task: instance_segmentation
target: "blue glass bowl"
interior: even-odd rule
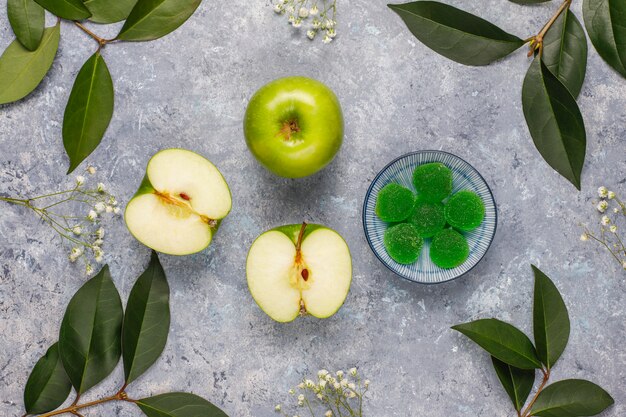
[[[461,158],[446,152],[429,150],[415,152],[404,155],[389,163],[373,180],[366,194],[363,207],[363,223],[365,235],[370,247],[379,260],[388,268],[396,274],[413,282],[430,284],[446,282],[457,278],[471,270],[486,254],[495,236],[497,225],[497,211],[495,202],[492,192],[484,179],[475,168]],[[397,263],[388,255],[384,247],[383,240],[384,232],[390,225],[380,220],[375,213],[375,208],[378,192],[387,184],[395,182],[413,190],[412,175],[415,168],[420,165],[431,162],[441,162],[452,170],[453,176],[453,193],[466,189],[476,192],[482,199],[485,205],[485,218],[480,227],[470,232],[462,232],[468,241],[470,251],[468,259],[460,266],[450,269],[443,269],[433,264],[429,255],[431,239],[425,239],[421,255],[416,263],[407,265]]]

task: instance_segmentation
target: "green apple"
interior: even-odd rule
[[[275,228],[260,235],[253,243],[248,253],[246,269],[248,286],[252,296],[261,309],[273,319],[279,322],[291,322],[298,316],[308,313],[317,318],[327,318],[336,313],[345,301],[350,288],[352,276],[352,261],[348,246],[343,238],[335,231],[320,225],[303,225],[291,225]]]
[[[308,176],[320,170],[330,163],[340,149],[343,138],[343,117],[338,99],[330,89],[319,81],[303,77],[287,77],[270,82],[257,91],[251,99],[246,111],[244,122],[244,132],[247,144],[251,152],[262,165],[279,176],[290,178],[296,178]]]
[[[133,236],[147,246],[159,252],[175,255],[185,255],[198,252],[208,247],[221,221],[231,210],[232,202],[230,190],[223,176],[211,162],[199,154],[183,149],[166,149],[155,154],[148,163],[145,176],[138,190],[126,207],[125,214],[126,225]]]

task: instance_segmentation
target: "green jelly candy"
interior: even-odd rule
[[[450,169],[443,164],[437,162],[435,163],[429,163],[421,165],[415,168],[413,175],[413,183],[420,199],[424,201],[433,202],[440,202],[448,196],[452,190],[452,173]]]
[[[444,229],[433,237],[430,248],[430,257],[433,263],[439,267],[447,269],[457,267],[465,262],[469,255],[469,246],[464,236],[452,229]]]
[[[385,222],[399,222],[408,218],[411,213],[415,203],[415,196],[411,190],[396,183],[390,183],[383,187],[378,194],[375,211],[378,217]]]
[[[483,201],[475,192],[464,190],[456,193],[449,199],[445,206],[445,215],[447,222],[453,227],[465,231],[470,231],[476,229],[483,221],[485,213],[485,209]]]
[[[412,224],[417,228],[419,235],[423,238],[430,238],[445,227],[446,221],[444,210],[444,206],[440,203],[431,203],[418,200],[416,204],[413,212],[407,221]]]
[[[384,234],[384,245],[387,252],[395,261],[401,264],[410,264],[415,262],[418,258],[423,245],[423,240],[419,235],[416,227],[408,223],[402,223],[393,226],[387,229]]]

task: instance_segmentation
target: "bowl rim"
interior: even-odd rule
[[[475,268],[483,259],[489,251],[497,233],[498,221],[498,209],[496,200],[489,184],[478,170],[471,164],[464,159],[456,155],[446,151],[438,150],[419,150],[403,154],[397,157],[383,167],[371,181],[364,198],[362,209],[362,223],[364,234],[371,251],[382,264],[389,270],[401,278],[412,283],[424,285],[435,285],[453,281],[467,274]],[[492,233],[489,242],[485,251],[475,264],[466,271],[447,280],[434,282],[416,281],[409,278],[401,274],[392,268],[377,252],[374,248],[366,225],[366,208],[368,200],[373,190],[373,186],[385,171],[394,164],[399,161],[410,156],[424,153],[432,153],[448,155],[458,159],[466,164],[474,170],[485,185],[493,202],[495,215],[493,235]]]

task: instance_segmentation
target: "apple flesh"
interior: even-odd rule
[[[244,121],[244,133],[248,147],[257,160],[270,171],[282,177],[295,178],[308,176],[322,169],[331,162],[341,147],[343,136],[343,117],[338,99],[330,89],[319,81],[303,77],[288,77],[276,80],[264,86],[253,95],[247,108]]]
[[[292,225],[280,227],[261,234],[254,242],[249,251],[246,268],[248,285],[252,296],[261,309],[273,319],[279,322],[290,322],[300,315],[309,314],[318,318],[326,318],[335,314],[344,303],[350,288],[352,276],[352,263],[349,249],[344,239],[336,231],[320,225],[303,225]]]
[[[230,211],[232,203],[229,187],[218,169],[209,160],[198,154],[184,149],[166,149],[155,154],[148,163],[145,176],[138,190],[126,207],[125,216],[126,225],[133,236],[147,246],[159,252],[175,255],[185,255],[198,252],[208,247],[221,221]]]

